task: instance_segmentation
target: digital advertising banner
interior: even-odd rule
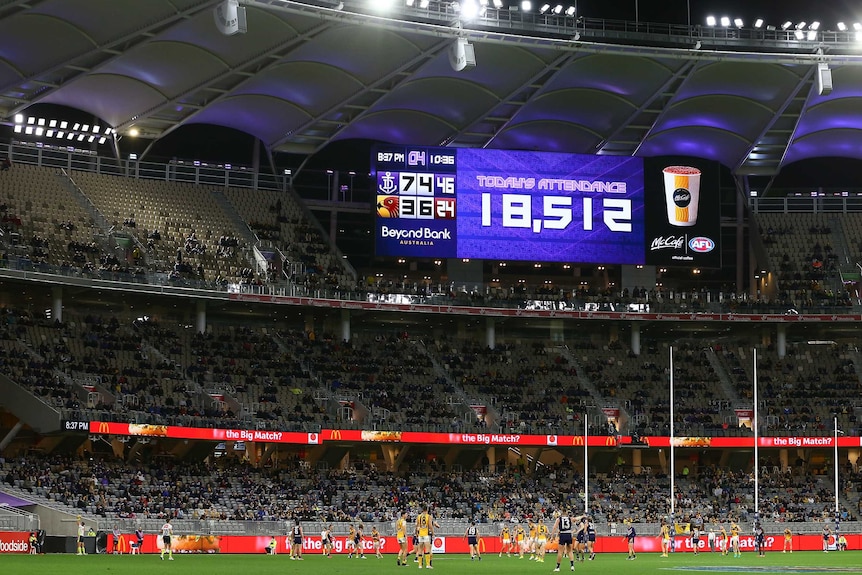
[[[717,268],[721,267],[720,225],[719,167],[717,163],[688,157],[645,159],[646,264],[660,266],[683,266]]]
[[[515,260],[545,262],[720,267],[720,216],[718,163],[687,158],[647,159],[629,157],[465,148],[436,148],[401,146],[379,146],[373,153],[372,164],[376,180],[376,252],[378,256]]]

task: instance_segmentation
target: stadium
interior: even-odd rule
[[[430,507],[430,546],[442,569],[466,570],[470,526],[478,528],[484,569],[502,568],[504,528],[525,545],[513,555],[535,556],[533,525],[541,520],[557,536],[560,519],[588,515],[599,558],[578,569],[604,569],[618,559],[659,555],[664,532],[682,569],[698,550],[726,566],[718,533],[735,530],[745,562],[756,547],[772,553],[759,567],[853,570],[853,553],[787,555],[778,552],[862,550],[860,476],[862,195],[853,171],[862,155],[858,105],[862,87],[862,27],[851,12],[823,22],[677,10],[657,25],[635,14],[605,19],[576,4],[252,0],[32,0],[0,4],[0,255],[0,550],[19,573],[34,569],[28,555],[134,554],[165,556],[163,534],[182,555],[286,555],[301,524],[300,553],[326,558],[322,535],[331,525],[333,560],[347,554],[357,528],[359,554],[394,556]],[[227,556],[216,570],[244,568]]]

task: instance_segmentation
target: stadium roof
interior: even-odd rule
[[[248,33],[226,36],[217,31],[213,12],[221,0],[24,0],[0,5],[0,111],[7,123],[36,103],[60,104],[95,115],[124,135],[134,128],[144,138],[159,139],[185,125],[199,123],[230,127],[252,134],[273,150],[311,154],[336,140],[360,138],[419,145],[445,145],[652,156],[683,155],[714,159],[742,174],[773,174],[788,163],[811,157],[862,157],[862,55],[837,33],[814,42],[739,40],[731,29],[695,44],[690,31],[608,31],[603,35],[577,21],[528,33],[487,26],[462,29],[434,18],[405,19],[359,14],[341,3],[329,7],[274,0],[246,0]],[[477,67],[456,73],[450,65],[448,51],[459,34],[474,43]],[[835,91],[820,96],[817,83],[819,62],[829,63]]]

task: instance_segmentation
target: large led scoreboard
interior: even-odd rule
[[[679,262],[700,265],[720,265],[719,252],[707,255],[717,246],[718,209],[698,221],[697,214],[700,203],[700,168],[675,166],[658,169],[656,179],[668,182],[655,191],[655,209],[645,210],[644,163],[643,158],[501,150],[399,146],[380,146],[374,150],[372,162],[376,177],[376,251],[378,256],[442,258],[463,258],[559,262],[633,264]],[[717,226],[712,239],[697,233],[713,218]]]

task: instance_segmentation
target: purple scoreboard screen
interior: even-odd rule
[[[641,158],[461,148],[425,148],[392,146],[378,148],[374,153],[377,182],[377,255],[386,256],[495,259],[556,262],[644,264],[644,166]]]

